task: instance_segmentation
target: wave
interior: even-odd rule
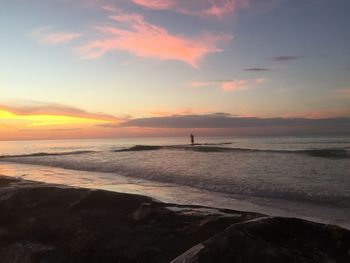
[[[137,145],[133,146],[129,148],[120,149],[116,150],[112,150],[115,152],[120,152],[137,151],[144,151],[155,150],[159,150],[165,147],[166,146],[158,146],[142,145]]]
[[[319,160],[315,158],[349,158],[349,151],[345,149],[317,149],[293,151],[249,149],[243,148],[230,148],[216,145],[167,145],[161,146],[153,145],[136,145],[132,147],[113,151],[77,151],[49,153],[45,152],[23,155],[1,156],[0,161],[27,164],[41,165],[75,170],[117,174],[136,179],[142,179],[164,183],[172,183],[183,186],[187,186],[225,194],[258,197],[265,197],[325,203],[329,202],[333,205],[350,205],[350,197],[346,188],[349,184],[343,175],[348,162],[339,162],[340,166],[336,165],[323,166],[319,167],[326,160]],[[304,163],[295,162],[293,157],[304,158],[304,155],[313,156],[307,169],[302,168]],[[252,156],[234,156],[235,152],[252,153]],[[314,182],[314,176],[321,176],[321,186]],[[199,156],[192,156],[192,152],[184,151],[199,151],[204,153]],[[161,151],[152,156],[141,151]],[[163,150],[178,150],[184,152],[160,152]],[[223,152],[211,156],[206,152]],[[283,154],[298,154],[298,156],[288,156],[284,158]],[[248,165],[240,167],[239,163],[244,163],[248,159]],[[242,178],[235,178],[234,174],[243,174]],[[330,185],[328,175],[335,180]],[[327,169],[325,175],[321,172],[322,167]],[[265,155],[277,153],[270,158]]]
[[[114,150],[114,152],[125,152],[140,151],[144,151],[165,150],[186,150],[191,151],[210,152],[214,152],[225,151],[230,150],[230,148],[218,147],[211,147],[192,145],[188,146],[182,145],[162,146],[141,145],[136,145],[134,146],[129,148]]]
[[[236,152],[267,153],[290,154],[302,154],[314,157],[328,158],[341,159],[346,158],[350,158],[350,149],[346,148],[331,148],[319,149],[297,150],[288,150],[266,149],[240,148],[226,147],[221,146],[233,144],[228,142],[226,143],[209,143],[189,145],[135,145],[131,147],[119,149],[112,150],[112,152],[118,153],[125,152],[136,152],[149,151],[168,150],[189,151],[207,153],[225,153]],[[16,158],[35,157],[57,156],[74,155],[93,153],[98,151],[86,150],[76,150],[78,151],[60,152],[40,152],[27,154],[9,155],[0,155],[0,159]]]
[[[50,153],[48,152],[40,152],[28,154],[12,155],[1,155],[0,157],[1,159],[8,158],[12,158],[31,157],[37,157],[54,156],[73,155],[92,153],[96,151],[82,151],[82,150],[80,151],[61,152]]]
[[[281,185],[272,181],[268,184],[245,180],[243,179],[238,181],[217,177],[213,179],[209,177],[202,177],[191,174],[184,176],[175,174],[170,168],[165,171],[164,169],[160,171],[157,169],[135,167],[112,161],[89,161],[73,160],[69,158],[14,158],[11,162],[23,164],[38,165],[68,169],[79,171],[95,172],[102,173],[108,173],[107,178],[113,174],[121,175],[129,178],[147,180],[153,182],[168,184],[175,184],[181,186],[186,186],[226,195],[233,195],[238,198],[253,197],[269,198],[294,201],[305,201],[317,204],[327,204],[339,207],[349,207],[350,203],[350,196],[342,191],[325,191],[321,190],[313,191],[308,191],[296,189],[285,184]],[[113,182],[113,176],[109,179]]]
[[[321,149],[299,150],[284,150],[262,149],[238,148],[225,147],[215,146],[207,146],[210,145],[224,145],[222,144],[195,144],[193,145],[166,145],[162,146],[144,145],[136,145],[128,148],[113,150],[113,152],[122,152],[145,151],[168,150],[180,150],[200,152],[256,152],[269,153],[292,154],[304,154],[310,156],[316,157],[331,158],[350,158],[350,151],[347,149]],[[224,143],[227,144],[232,144],[230,143]]]

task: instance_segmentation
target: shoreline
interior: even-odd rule
[[[10,162],[2,162],[2,174],[16,178],[52,184],[60,184],[75,187],[79,187],[142,195],[154,198],[163,202],[190,205],[208,206],[226,209],[245,211],[266,214],[271,216],[290,217],[294,217],[324,224],[333,224],[350,230],[350,209],[329,206],[316,203],[301,202],[289,200],[264,198],[232,195],[216,192],[212,192],[202,189],[198,189],[188,186],[165,183],[120,175],[93,171],[88,171],[74,170],[57,167]]]
[[[258,262],[264,259],[272,261],[276,257],[288,263],[295,259],[320,262],[332,259],[340,263],[350,259],[350,231],[336,226],[320,224],[293,218],[270,217],[257,213],[213,208],[195,205],[184,205],[163,203],[146,196],[42,183],[4,176],[0,176],[0,211],[3,216],[0,219],[0,258],[5,259],[4,263],[16,261],[26,263],[57,262],[61,263],[72,262],[172,262],[210,262],[209,258],[238,259],[244,257],[245,262]],[[238,241],[240,249],[235,252],[231,249],[237,246]],[[273,258],[270,251],[274,251]]]

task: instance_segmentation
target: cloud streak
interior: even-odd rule
[[[78,51],[82,58],[89,59],[95,59],[99,58],[107,53],[115,51],[123,51],[138,57],[147,58],[154,58],[162,60],[175,60],[182,61],[196,68],[199,61],[209,54],[222,51],[217,45],[228,42],[232,39],[232,36],[224,34],[215,35],[210,33],[204,33],[197,37],[188,37],[181,35],[176,35],[172,34],[162,27],[158,25],[147,22],[142,15],[134,14],[120,13],[108,17],[117,25],[113,26],[108,25],[96,26],[95,29],[103,36],[98,39],[93,40],[78,48]]]
[[[346,98],[350,98],[350,88],[346,88],[344,89],[338,89],[336,92],[342,96]]]
[[[350,118],[338,118],[318,119],[296,118],[267,118],[245,117],[236,117],[226,113],[213,113],[215,114],[197,115],[178,115],[163,117],[140,118],[126,121],[119,126],[125,127],[129,126],[138,127],[165,128],[222,128],[253,127],[280,126],[293,126],[316,125],[326,126],[331,125],[346,125],[350,128]]]
[[[244,71],[255,72],[261,72],[270,71],[272,70],[268,68],[258,67],[254,67],[252,68],[248,68],[244,69]]]
[[[250,80],[221,80],[217,81],[199,82],[192,82],[190,85],[193,87],[212,87],[222,89],[222,90],[227,92],[240,91],[254,89],[259,85],[262,84],[267,81],[266,79],[262,78],[256,78],[258,79]]]
[[[276,57],[272,57],[272,60],[279,62],[284,62],[296,60],[302,58],[299,56],[274,56]]]
[[[135,4],[141,6],[145,8],[157,10],[171,10],[182,14],[195,16],[206,17],[215,17],[220,18],[226,15],[231,14],[237,11],[237,10],[249,7],[251,0],[189,0],[185,1],[179,0],[131,0]]]
[[[62,44],[68,43],[82,36],[82,34],[80,33],[68,31],[53,31],[53,27],[41,27],[33,30],[29,35],[37,40],[42,43],[51,45]]]
[[[331,118],[319,119],[297,118],[267,118],[245,117],[238,117],[225,113],[213,113],[215,114],[195,115],[176,115],[164,117],[158,117],[142,118],[129,120],[118,125],[112,124],[100,125],[111,128],[130,127],[160,129],[171,129],[189,131],[193,131],[193,129],[198,129],[200,133],[211,134],[224,134],[228,135],[237,134],[248,134],[252,135],[265,134],[290,134],[341,133],[350,133],[350,118]]]

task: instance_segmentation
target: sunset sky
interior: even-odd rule
[[[31,0],[0,0],[0,25],[1,31],[0,68],[0,140],[166,135],[181,135],[193,130],[206,135],[252,134],[256,131],[263,133],[303,131],[302,126],[309,132],[332,132],[330,125],[340,132],[349,132],[350,104],[350,1],[345,0]],[[324,122],[314,122],[314,119],[328,119]],[[299,118],[300,122],[293,122],[292,118]]]

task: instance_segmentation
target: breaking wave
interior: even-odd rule
[[[13,155],[0,155],[0,158],[13,158],[30,157],[38,157],[55,156],[74,155],[84,154],[88,153],[92,153],[96,151],[71,151],[69,152],[52,152],[54,153],[46,152],[40,152],[27,154]]]
[[[210,146],[210,144],[196,144],[194,145],[167,145],[163,146],[145,145],[136,145],[128,148],[113,150],[115,152],[122,152],[145,151],[168,150],[179,150],[201,152],[260,152],[264,153],[297,154],[303,154],[316,157],[331,158],[350,158],[350,149],[321,149],[299,150],[283,150],[261,149],[237,148],[214,146]],[[224,145],[222,144],[214,144],[217,145]],[[230,143],[223,143],[226,144],[232,144]]]
[[[204,143],[206,144],[182,145],[135,145],[131,147],[115,149],[111,151],[116,153],[129,152],[156,151],[163,150],[186,151],[209,153],[232,153],[236,152],[257,153],[267,153],[290,154],[302,154],[315,157],[330,158],[340,159],[345,158],[350,158],[350,149],[346,148],[331,148],[319,149],[297,150],[264,149],[240,148],[236,147],[236,148],[224,145],[230,145],[233,143],[220,143],[216,144]],[[56,152],[39,152],[26,154],[10,155],[0,155],[0,159],[20,158],[31,157],[62,156],[69,155],[80,155],[84,154],[95,153],[99,151],[85,150],[76,150],[78,151]]]
[[[7,162],[38,165],[84,171],[88,171],[111,174],[104,176],[112,178],[115,173],[130,178],[169,183],[233,195],[265,197],[325,203],[341,206],[350,205],[350,196],[347,191],[350,181],[346,175],[349,165],[349,150],[344,148],[296,150],[261,149],[241,148],[232,148],[231,142],[226,144],[166,145],[136,145],[126,148],[116,148],[112,146],[100,151],[88,151],[84,150],[60,152],[40,152],[29,154],[0,156],[0,162]],[[336,166],[333,159],[338,159]]]

